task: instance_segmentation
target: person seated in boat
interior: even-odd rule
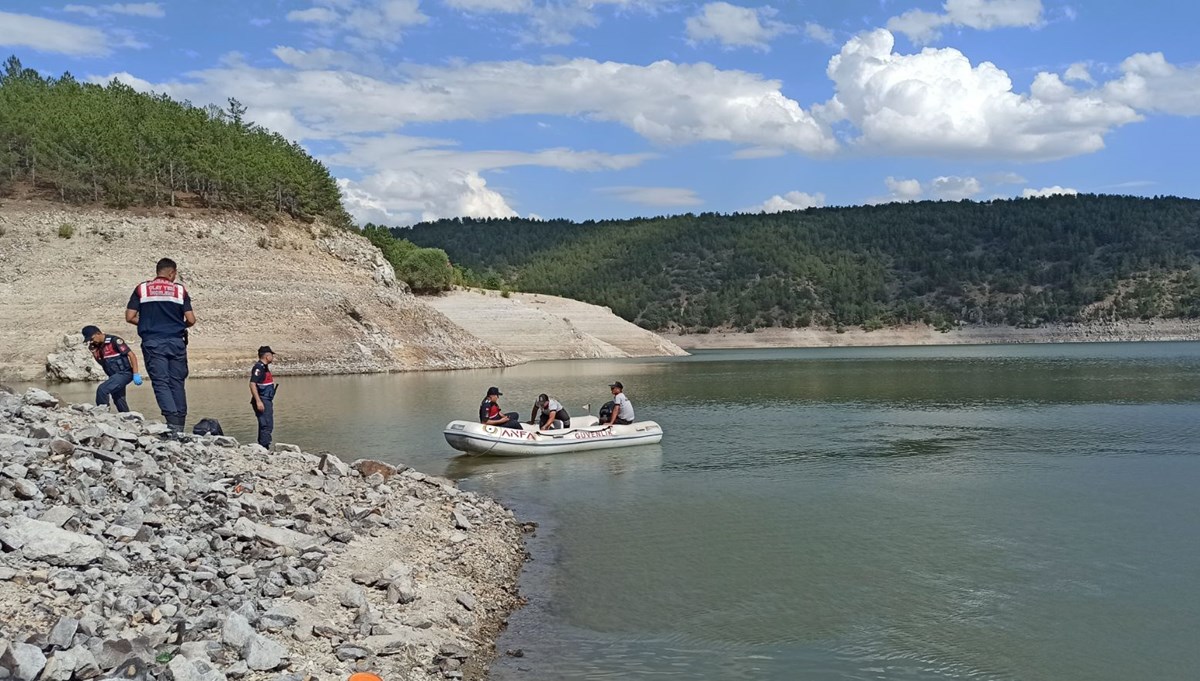
[[[490,387],[485,398],[481,403],[479,413],[480,422],[486,425],[498,426],[507,428],[522,429],[522,425],[519,419],[519,414],[515,412],[503,413],[498,403],[498,397],[503,395],[497,387]]]
[[[570,428],[570,416],[561,403],[544,393],[539,395],[533,406],[533,410],[531,414],[530,424],[537,423],[540,429],[544,430]]]
[[[613,408],[607,419],[601,419],[599,424],[608,426],[615,425],[629,425],[633,423],[635,419],[635,415],[633,406],[630,400],[623,392],[623,385],[620,381],[616,381],[610,384],[610,389],[613,395]]]

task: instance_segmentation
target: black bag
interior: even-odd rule
[[[615,401],[609,401],[602,405],[599,411],[598,418],[600,423],[607,423],[610,419],[615,406]]]
[[[222,428],[217,420],[212,418],[203,418],[193,427],[193,434],[202,436],[207,435],[223,436]]]

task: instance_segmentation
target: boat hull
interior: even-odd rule
[[[661,427],[654,421],[637,422],[629,425],[599,426],[595,417],[587,416],[571,420],[573,427],[569,429],[542,431],[526,423],[521,430],[490,426],[468,421],[453,421],[445,427],[444,433],[447,443],[453,448],[471,455],[514,456],[532,456],[635,446],[660,443],[663,433]]]

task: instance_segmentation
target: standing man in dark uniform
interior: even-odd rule
[[[196,323],[190,296],[184,286],[175,281],[178,275],[176,263],[167,257],[157,262],[155,278],[141,283],[134,290],[127,305],[126,321],[137,326],[147,370],[158,405],[170,430],[178,434],[184,430],[187,412],[187,406],[184,382],[188,374],[187,347],[187,330]]]
[[[109,378],[97,387],[95,404],[109,406],[110,397],[118,412],[130,412],[126,396],[126,387],[131,381],[139,387],[143,381],[139,370],[137,358],[123,339],[117,336],[105,335],[95,324],[82,328],[82,334],[93,356]]]
[[[268,449],[271,444],[273,429],[273,400],[277,389],[269,366],[273,361],[273,350],[268,346],[261,346],[258,350],[258,360],[253,366],[250,377],[251,405],[258,421],[258,444]]]

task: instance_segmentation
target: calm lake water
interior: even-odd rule
[[[577,679],[986,679],[1118,681],[1200,679],[1200,343],[1148,343],[924,348],[719,351],[673,360],[548,362],[507,369],[405,375],[287,378],[286,362],[278,362],[277,439],[351,458],[374,457],[461,479],[465,487],[498,497],[524,517],[540,522],[523,586],[531,604],[515,616],[500,648],[522,648],[525,657],[498,659],[491,676],[498,681]],[[503,408],[527,414],[534,395],[545,390],[571,408],[608,399],[607,382],[623,380],[641,418],[658,420],[667,433],[661,446],[531,459],[462,459],[445,445],[439,430],[451,418],[472,418],[487,386],[501,386]],[[216,415],[230,435],[254,440],[245,380],[191,381],[192,418]],[[154,413],[149,386],[131,389],[133,408]],[[91,400],[88,386],[54,386],[68,399]]]

